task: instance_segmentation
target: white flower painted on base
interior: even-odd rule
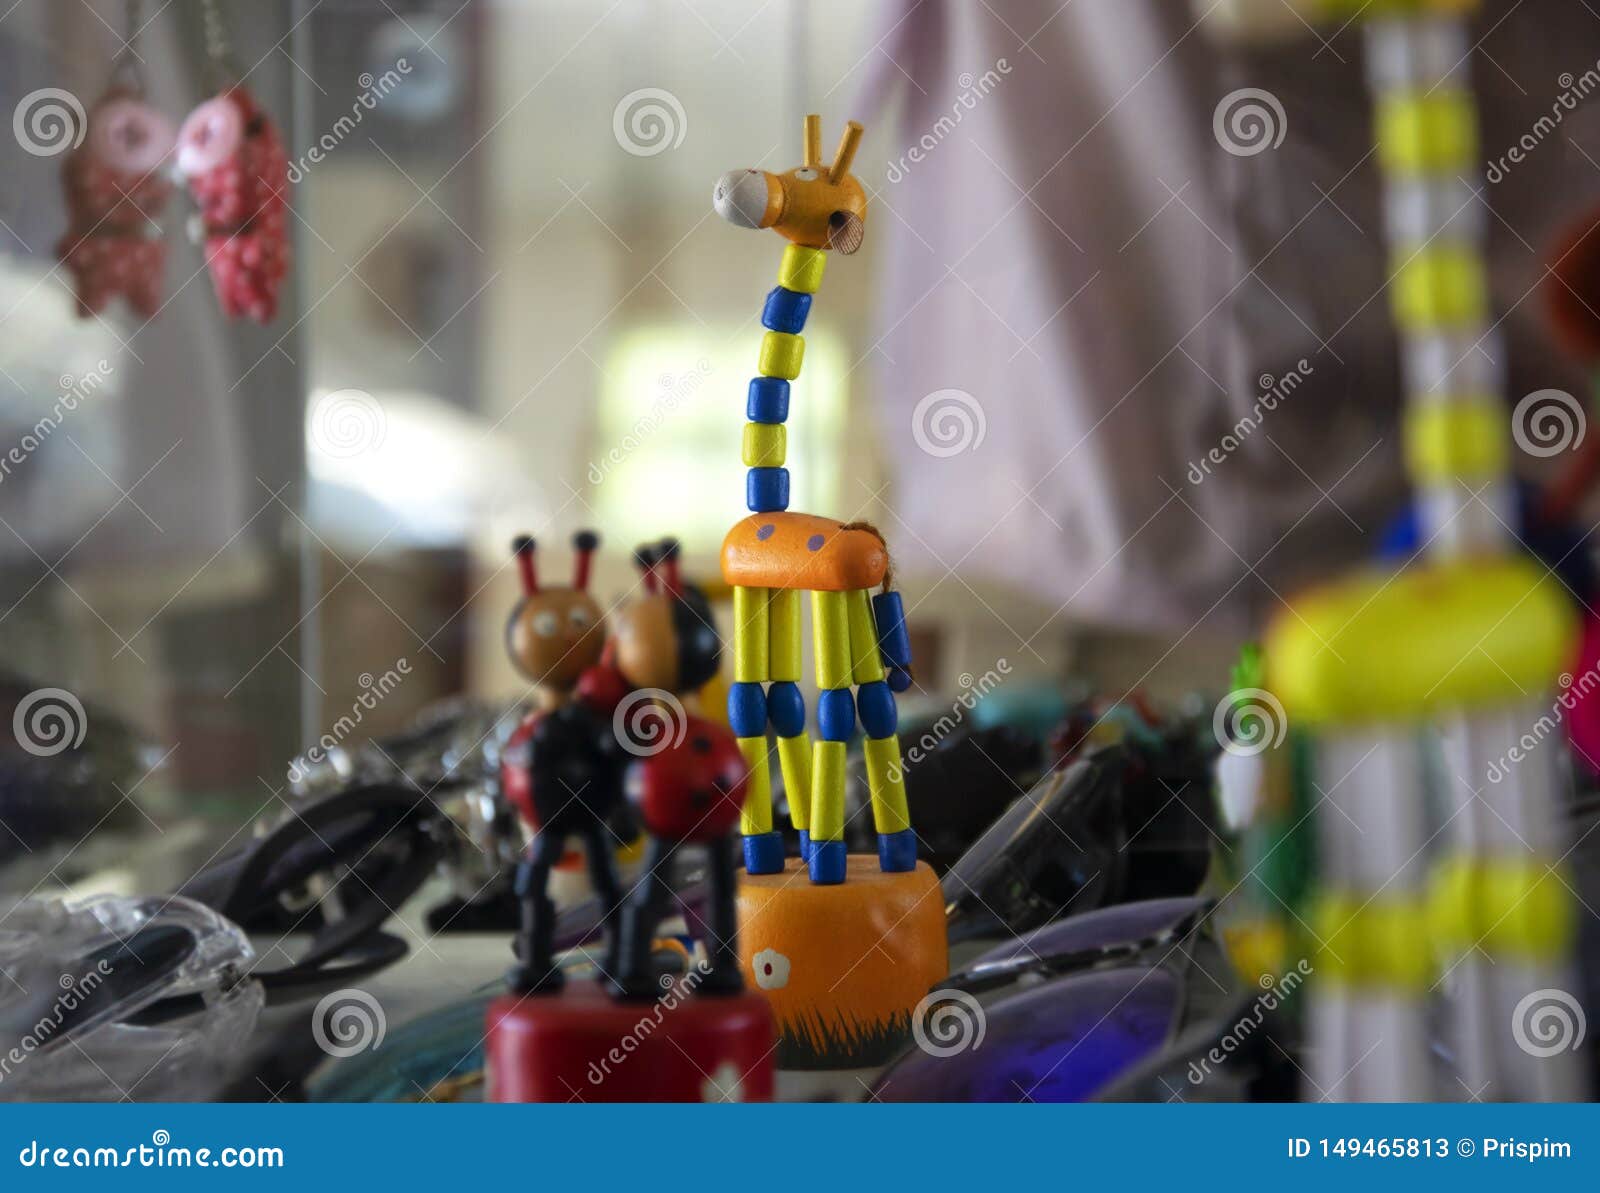
[[[761,989],[780,989],[788,984],[790,969],[789,958],[770,948],[759,951],[753,958],[753,970],[756,983]]]

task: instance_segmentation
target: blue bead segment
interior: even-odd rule
[[[765,735],[768,714],[767,697],[760,682],[738,682],[730,685],[727,704],[729,725],[736,738],[753,738]]]
[[[818,729],[821,740],[835,742],[848,742],[855,732],[855,705],[849,689],[832,689],[819,692],[817,708]]]
[[[789,503],[789,476],[787,468],[751,468],[747,474],[747,507],[754,512],[786,510]]]
[[[778,874],[784,869],[785,853],[781,832],[774,831],[764,834],[748,835],[743,838],[743,852],[746,871],[751,874]]]
[[[899,593],[894,591],[878,594],[872,598],[872,608],[883,661],[887,667],[909,668],[911,663],[911,652],[909,636],[905,621],[904,607]]]
[[[861,685],[857,690],[856,701],[860,722],[867,737],[875,739],[887,738],[896,732],[898,722],[896,705],[893,693],[885,681],[877,681]]]
[[[806,720],[804,697],[797,683],[790,681],[776,681],[771,683],[766,693],[766,710],[776,736],[787,738],[798,736],[804,732]]]
[[[809,830],[798,830],[799,848],[798,856],[802,861],[809,862],[812,851],[812,845]]]
[[[790,392],[790,382],[782,378],[759,376],[750,379],[747,397],[747,419],[753,422],[777,424],[786,422],[789,408]]]
[[[763,326],[774,331],[790,334],[798,334],[803,330],[812,301],[812,295],[789,290],[780,286],[774,288],[766,298],[762,318]]]
[[[812,883],[822,885],[836,885],[845,882],[847,852],[844,841],[820,841],[812,840],[812,853],[808,859],[809,876]]]
[[[884,872],[908,872],[915,869],[917,862],[917,843],[913,830],[907,829],[892,834],[879,834],[878,843],[880,870]]]
[[[910,688],[912,680],[910,672],[903,668],[895,667],[887,670],[887,683],[893,692],[902,693]]]

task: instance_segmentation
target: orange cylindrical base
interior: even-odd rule
[[[750,990],[736,995],[691,995],[692,975],[654,1001],[619,1001],[591,981],[572,982],[561,993],[528,996],[504,995],[491,1003],[486,1020],[487,1099],[493,1102],[620,1102],[771,1101],[774,1087],[773,1019],[766,1001]]]
[[[925,862],[905,873],[882,873],[875,855],[851,855],[842,885],[812,885],[801,862],[791,859],[784,874],[739,876],[739,946],[747,984],[770,1000],[779,1033],[778,1064],[786,1068],[840,1068],[881,1064],[898,1052],[908,1037],[913,1008],[949,972],[944,902],[937,878]]]

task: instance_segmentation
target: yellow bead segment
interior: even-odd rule
[[[1380,987],[1415,992],[1425,991],[1433,977],[1432,955],[1429,948],[1429,921],[1425,903],[1421,899],[1384,895],[1370,897],[1336,892],[1322,895],[1312,913],[1312,933],[1320,944],[1312,963],[1318,979],[1349,986]]]
[[[737,739],[737,743],[749,769],[745,799],[741,814],[741,834],[746,835],[760,835],[772,831],[772,800],[767,738],[762,736]]]
[[[905,790],[901,748],[896,734],[882,739],[864,739],[864,757],[876,830],[880,834],[896,833],[911,827]]]
[[[769,648],[768,593],[766,588],[734,587],[733,592],[734,647],[734,682],[766,682],[770,679]]]
[[[769,598],[769,668],[771,681],[798,682],[802,677],[802,631],[800,591],[795,589],[772,589]]]
[[[1470,93],[1455,89],[1441,89],[1426,93],[1408,92],[1391,93],[1378,98],[1377,131],[1380,162],[1385,171],[1407,174],[1434,173],[1454,174],[1474,165],[1477,154],[1476,112]]]
[[[811,594],[813,629],[813,649],[818,689],[827,690],[849,687],[852,681],[847,593],[834,591],[816,591]]]
[[[866,590],[854,590],[846,594],[848,609],[852,679],[858,685],[885,680],[886,672],[882,660],[869,596]]]
[[[1288,931],[1282,920],[1261,916],[1226,925],[1222,929],[1223,944],[1236,972],[1247,981],[1265,988],[1277,979],[1291,963]]]
[[[808,831],[810,817],[812,744],[805,732],[790,738],[778,737],[776,743],[780,766],[788,799],[791,822],[796,830]]]
[[[1487,274],[1483,259],[1476,251],[1463,247],[1436,244],[1413,252],[1402,251],[1395,268],[1391,296],[1396,322],[1406,331],[1416,333],[1483,322],[1488,318],[1489,300]]]
[[[1400,16],[1451,16],[1464,15],[1477,11],[1482,0],[1317,0],[1317,15],[1328,21],[1370,20]]]
[[[1409,474],[1415,484],[1424,485],[1452,480],[1481,481],[1504,474],[1509,456],[1506,413],[1500,403],[1490,398],[1459,402],[1430,403],[1410,409],[1405,416],[1405,452]]]
[[[819,250],[790,244],[784,251],[778,274],[778,284],[789,290],[813,295],[820,286],[826,261],[826,252]]]
[[[813,744],[812,775],[811,826],[809,830],[812,840],[824,842],[842,840],[844,825],[844,795],[846,775],[846,744],[842,742],[818,741]]]
[[[763,376],[794,380],[800,374],[804,352],[804,338],[798,335],[768,330],[763,337],[758,360],[758,369]]]
[[[750,422],[745,424],[743,436],[742,457],[744,465],[748,467],[780,467],[785,463],[786,443],[786,429],[784,425]]]
[[[1494,706],[1546,689],[1575,656],[1578,628],[1568,597],[1543,569],[1518,557],[1417,565],[1398,574],[1370,568],[1300,596],[1271,622],[1264,644],[1269,687],[1282,702],[1290,723],[1309,727],[1427,720],[1443,712]]]
[[[1481,858],[1460,855],[1441,862],[1435,869],[1430,897],[1430,924],[1437,944],[1448,956],[1481,947],[1492,956],[1511,957],[1534,962],[1555,962],[1568,956],[1575,930],[1572,899],[1552,861],[1535,857]]]

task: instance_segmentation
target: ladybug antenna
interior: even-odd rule
[[[512,547],[519,571],[524,594],[527,598],[536,595],[539,591],[536,566],[536,542],[531,536],[521,535],[513,540]]]
[[[660,587],[658,577],[655,570],[656,560],[655,549],[649,545],[637,547],[634,554],[635,561],[641,572],[642,580],[646,593],[652,595],[658,594]]]
[[[586,591],[590,580],[593,556],[600,543],[599,535],[589,529],[575,533],[572,541],[576,554],[574,569],[573,587],[580,591]]]
[[[660,543],[657,550],[657,557],[664,566],[664,579],[666,591],[674,597],[682,596],[682,587],[679,564],[681,545],[676,538],[666,538]]]

